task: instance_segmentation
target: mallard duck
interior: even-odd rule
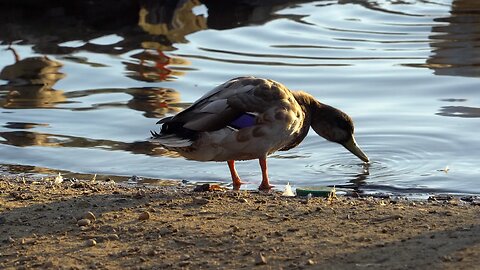
[[[161,119],[156,123],[162,125],[159,133],[152,131],[152,138],[165,148],[176,151],[188,159],[200,161],[226,161],[228,165],[232,179],[234,188],[238,190],[242,182],[235,168],[235,160],[245,160],[258,159],[262,173],[262,179],[259,190],[268,190],[272,188],[269,182],[266,157],[278,150],[285,151],[297,146],[306,136],[310,127],[319,135],[327,140],[341,144],[352,153],[365,162],[369,162],[367,155],[358,147],[353,135],[354,127],[351,118],[345,113],[335,108],[320,102],[308,93],[300,91],[291,91],[284,85],[272,80],[253,77],[238,77],[230,80],[211,90],[185,110],[174,116]]]

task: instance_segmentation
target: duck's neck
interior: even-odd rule
[[[297,92],[293,92],[293,94],[295,98],[308,118],[311,119],[311,117],[320,111],[326,106],[317,100],[310,94],[305,92],[299,91]]]
[[[304,113],[305,117],[302,123],[303,124],[301,128],[291,141],[287,144],[280,150],[284,151],[290,149],[298,145],[307,135],[311,125],[312,113],[312,104],[319,103],[310,94],[303,92],[292,92],[297,102],[301,108]]]
[[[316,99],[310,94],[305,92],[299,91],[297,92],[293,92],[294,95],[297,101],[302,107],[302,109],[312,117],[315,118],[322,118],[329,114],[333,111],[339,111],[332,106],[322,103]]]

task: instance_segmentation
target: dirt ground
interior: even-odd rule
[[[0,269],[260,269],[480,269],[480,208],[478,201],[466,202],[456,199],[444,201],[410,201],[403,199],[386,199],[341,197],[337,200],[329,201],[324,198],[302,198],[282,197],[280,193],[260,193],[252,191],[218,191],[194,192],[192,187],[181,187],[177,184],[151,187],[128,187],[105,181],[64,181],[57,185],[50,179],[28,179],[24,181],[21,177],[3,176],[0,180]]]

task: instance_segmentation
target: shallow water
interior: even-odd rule
[[[308,91],[322,101],[346,111],[355,120],[357,141],[373,162],[367,166],[340,146],[327,142],[311,132],[300,146],[288,152],[278,152],[268,160],[272,183],[280,186],[289,182],[296,186],[331,185],[402,194],[444,192],[467,194],[480,194],[480,169],[478,161],[480,150],[480,95],[479,91],[480,61],[480,2],[467,0],[351,1],[282,1],[276,0],[247,5],[240,1],[224,6],[195,1],[166,1],[165,7],[148,1],[112,8],[100,5],[83,9],[68,6],[45,9],[37,6],[37,13],[25,12],[26,8],[4,8],[0,26],[0,67],[3,71],[0,77],[0,162],[5,170],[41,172],[47,169],[84,173],[169,179],[231,182],[226,164],[188,161],[149,143],[147,139],[158,118],[178,112],[213,87],[233,77],[244,75],[267,77],[282,82],[290,88]],[[253,190],[260,181],[261,176],[257,161],[238,162],[238,173],[251,183],[244,187]],[[34,69],[35,64],[16,64],[9,43],[22,60],[45,55],[51,60]]]

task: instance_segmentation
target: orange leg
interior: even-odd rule
[[[262,172],[262,181],[259,187],[259,190],[265,190],[267,191],[274,187],[275,186],[270,185],[268,175],[267,167],[266,158],[261,158],[260,157],[259,162]]]
[[[238,190],[244,182],[242,182],[235,168],[235,161],[233,160],[228,160],[227,163],[229,167],[233,183],[233,188],[234,190]]]

